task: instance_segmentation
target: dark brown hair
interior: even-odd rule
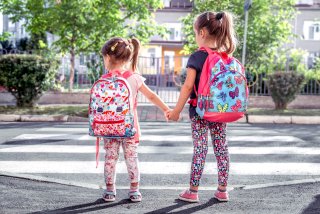
[[[222,51],[228,54],[232,54],[236,49],[237,41],[234,30],[233,21],[233,17],[231,13],[225,12],[221,12],[217,13],[213,12],[205,12],[199,15],[198,15],[195,21],[194,26],[195,30],[199,33],[201,29],[205,28],[208,32],[211,38],[215,41],[216,47],[215,47],[218,51]]]
[[[131,61],[131,68],[134,72],[136,70],[139,51],[140,49],[140,43],[138,39],[134,38],[130,39],[126,39],[118,37],[114,37],[107,41],[104,45],[101,50],[102,55],[104,56],[109,55],[110,57],[110,62],[113,64],[121,63],[125,63]]]

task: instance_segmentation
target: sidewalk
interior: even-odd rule
[[[236,122],[243,123],[265,123],[296,124],[320,124],[320,116],[288,116],[266,115],[249,115]],[[64,115],[22,115],[4,114],[0,114],[0,121],[9,122],[21,121],[22,122],[88,122],[88,118],[79,117]],[[163,114],[161,110],[153,105],[146,104],[138,106],[138,113],[140,121],[160,121],[164,122],[166,121]],[[181,122],[189,122],[188,107],[186,106],[183,111],[181,115]]]
[[[128,190],[122,189],[117,191],[117,200],[108,204],[101,199],[102,190],[61,184],[0,175],[0,190],[2,198],[0,201],[0,213],[85,213],[89,212],[100,213],[192,213],[235,213],[239,214],[244,213],[253,213],[268,214],[272,213],[293,214],[299,213],[303,214],[320,213],[320,195],[318,191],[320,188],[320,182],[313,182],[288,185],[253,188],[247,187],[235,189],[230,192],[230,201],[226,203],[222,203],[212,198],[213,191],[199,190],[200,203],[191,204],[177,200],[177,196],[180,190],[162,190],[142,189],[143,199],[142,203],[131,203],[127,198],[127,194]]]

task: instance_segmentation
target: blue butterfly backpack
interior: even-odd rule
[[[203,66],[196,98],[196,111],[201,118],[213,122],[233,122],[238,120],[244,116],[247,110],[248,96],[248,91],[247,82],[244,69],[240,62],[236,58],[230,57],[225,53],[219,53],[207,48],[203,47],[199,49],[207,52],[208,56]]]

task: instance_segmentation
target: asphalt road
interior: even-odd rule
[[[178,193],[188,185],[190,162],[192,155],[192,147],[190,135],[190,125],[186,123],[179,123],[143,122],[141,126],[143,135],[139,149],[139,157],[141,168],[141,189],[144,201],[138,204],[132,204],[127,201],[128,181],[123,156],[118,163],[117,185],[118,189],[117,201],[107,205],[100,200],[103,184],[103,156],[101,152],[99,169],[95,169],[95,152],[94,139],[87,137],[87,123],[0,123],[0,170],[4,176],[0,176],[0,190],[1,194],[0,213],[30,213],[34,212],[51,213],[77,213],[92,212],[103,213],[107,211],[113,213],[279,213],[320,213],[319,189],[320,185],[320,125],[240,124],[230,124],[228,128],[228,135],[231,160],[231,168],[229,184],[231,200],[227,203],[219,203],[212,198],[216,183],[215,161],[211,145],[200,189],[200,204],[190,204],[182,202],[176,200]]]

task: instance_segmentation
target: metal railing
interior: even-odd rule
[[[175,103],[178,99],[182,81],[181,74],[184,68],[182,57],[161,58],[149,57],[140,57],[138,65],[139,72],[145,79],[145,83],[165,101],[169,103]],[[248,82],[250,95],[253,96],[261,96],[270,95],[267,84],[267,74],[249,74],[247,78],[251,81]],[[74,84],[74,89],[82,89],[88,92],[95,80],[89,76],[87,66],[78,66],[75,71]],[[67,57],[61,59],[61,63],[59,71],[56,77],[58,82],[67,90],[69,77],[70,63]],[[316,80],[308,80],[299,93],[301,94],[306,95],[320,95],[320,81]],[[149,102],[142,96],[138,98],[140,102]],[[0,55],[8,53],[0,49]],[[175,65],[176,62],[179,66]]]

